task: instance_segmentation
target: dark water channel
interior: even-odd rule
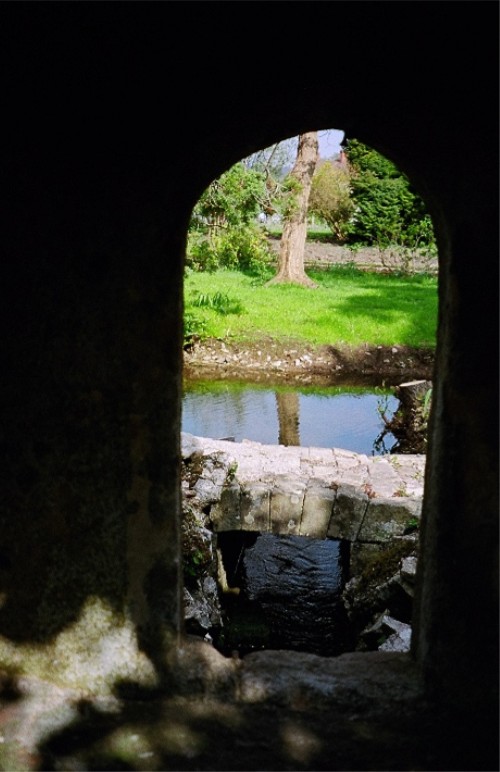
[[[218,439],[231,438],[238,442],[246,439],[268,444],[275,444],[341,448],[368,455],[379,455],[392,452],[397,444],[396,438],[386,431],[380,412],[383,408],[387,418],[392,417],[400,401],[388,390],[378,387],[346,387],[279,389],[239,383],[202,381],[185,383],[182,407],[182,430],[190,434]]]
[[[217,534],[218,548],[222,557],[229,590],[224,594],[225,623],[214,645],[226,655],[236,650],[242,655],[258,649],[282,649],[311,652],[324,656],[335,656],[351,648],[349,627],[341,595],[348,573],[349,548],[347,543],[329,539],[321,540],[301,536],[252,533],[238,531]]]

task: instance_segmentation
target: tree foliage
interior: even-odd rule
[[[241,162],[232,167],[209,185],[200,198],[193,211],[188,234],[187,266],[195,270],[215,270],[220,267],[236,268],[257,272],[270,260],[270,252],[265,236],[256,223],[256,215],[269,202],[269,194],[264,173],[247,167]]]
[[[347,228],[348,242],[366,245],[376,245],[382,249],[395,245],[414,249],[420,246],[435,247],[435,242],[431,219],[420,196],[413,190],[408,179],[389,159],[355,139],[350,139],[347,144],[346,153],[350,167],[352,198],[354,205],[354,211]]]
[[[312,181],[312,187],[309,202],[309,212],[318,216],[327,224],[338,241],[344,241],[347,235],[349,222],[354,212],[355,205],[351,195],[351,183],[349,169],[338,165],[329,160],[320,163]]]

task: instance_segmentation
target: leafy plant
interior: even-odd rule
[[[216,292],[212,294],[199,292],[197,296],[192,303],[193,306],[210,308],[211,309],[222,315],[235,314],[239,314],[243,312],[243,307],[239,300],[231,297],[225,293],[220,292]]]
[[[183,556],[183,565],[184,575],[190,577],[196,577],[200,570],[206,562],[206,560],[203,554],[200,550],[196,550],[189,554]]]
[[[231,482],[234,478],[236,474],[238,467],[238,462],[234,461],[230,464],[227,475],[227,480]]]
[[[206,322],[197,315],[191,312],[187,311],[184,313],[183,324],[183,343],[185,349],[190,346],[197,340],[202,340],[206,335]]]
[[[422,407],[422,411],[424,420],[428,420],[430,412],[431,403],[432,395],[432,386],[426,392],[424,396]]]
[[[415,517],[410,517],[412,518],[409,518],[405,525],[405,528],[404,533],[407,534],[414,532],[419,528],[420,523],[419,519]]]

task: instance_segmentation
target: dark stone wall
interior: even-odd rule
[[[1,612],[2,632],[15,641],[47,641],[76,618],[87,596],[96,594],[121,611],[125,601],[142,637],[155,637],[162,627],[179,630],[178,545],[177,527],[179,459],[178,447],[180,385],[182,233],[172,238],[171,222],[157,198],[157,177],[145,177],[128,163],[119,178],[105,153],[95,169],[95,144],[82,141],[77,158],[65,164],[65,137],[50,156],[46,177],[29,185],[32,202],[25,203],[25,189],[10,189],[4,245],[3,317],[2,474],[2,551],[6,600]],[[38,147],[29,159],[37,170]]]
[[[470,693],[480,706],[497,673],[497,287],[497,6],[491,3],[288,4],[284,16],[259,24],[260,6],[198,3],[168,4],[94,4],[3,4],[1,31],[3,118],[2,122],[1,341],[2,473],[0,568],[4,603],[0,613],[0,633],[10,642],[49,642],[76,619],[86,598],[97,595],[134,622],[141,646],[162,670],[162,651],[182,629],[179,596],[179,432],[181,360],[182,253],[189,212],[205,186],[238,159],[277,140],[308,130],[337,127],[382,151],[405,170],[430,206],[440,239],[440,326],[424,518],[418,621],[413,651],[429,683],[437,684],[441,694],[466,706]],[[191,33],[195,23],[204,33],[196,44]]]
[[[451,203],[448,212],[454,213],[445,232],[449,239],[441,249],[444,256],[440,269],[440,320],[431,424],[431,442],[427,456],[421,549],[423,557],[417,620],[418,637],[414,640],[416,657],[422,662],[429,690],[454,704],[480,705],[489,700],[495,706],[498,696],[498,317],[498,273],[495,236],[491,229],[496,203],[496,190],[487,191],[488,170],[478,164],[475,168],[486,195],[480,202],[475,195]],[[492,147],[490,159],[496,156]],[[463,693],[467,683],[467,698]]]

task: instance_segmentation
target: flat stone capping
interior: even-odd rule
[[[183,433],[181,437],[181,450],[184,461],[196,456],[202,462],[202,471],[194,487],[195,493],[205,506],[210,505],[210,518],[214,531],[242,530],[301,535],[317,538],[330,538],[371,543],[382,543],[403,535],[406,529],[420,519],[424,483],[425,455],[406,455],[368,456],[336,448],[325,448],[267,445],[251,441],[235,442],[197,437]]]

